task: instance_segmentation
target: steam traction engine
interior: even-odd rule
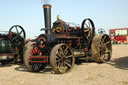
[[[111,57],[112,48],[110,39],[108,35],[104,34],[95,35],[95,27],[93,22],[91,19],[87,19],[83,20],[81,27],[75,26],[77,27],[73,27],[69,25],[58,17],[56,21],[53,23],[52,30],[51,27],[51,5],[47,4],[45,5],[43,5],[44,10],[45,26],[45,34],[43,34],[39,35],[37,39],[34,40],[29,42],[25,47],[24,52],[24,63],[28,70],[29,71],[36,72],[42,70],[43,70],[47,63],[50,63],[51,66],[54,72],[54,73],[58,73],[62,74],[70,71],[73,67],[75,62],[75,58],[78,57],[85,57],[89,56],[93,58],[97,63],[101,63],[109,61]]]
[[[18,25],[13,25],[15,26],[12,26],[8,32],[6,31],[8,33],[3,33],[3,31],[1,31],[0,36],[0,61],[2,65],[3,63],[3,65],[8,63],[12,61],[15,62],[17,62],[18,59],[22,59],[20,58],[23,57],[23,52],[22,54],[23,50],[24,43],[25,37],[25,32],[23,28],[22,27]]]
[[[99,28],[98,31],[99,34],[105,34],[106,32],[103,28]]]

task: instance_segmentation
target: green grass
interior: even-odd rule
[[[128,45],[128,43],[123,43],[125,44],[111,44],[114,45]]]

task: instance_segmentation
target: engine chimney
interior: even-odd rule
[[[45,4],[43,5],[44,11],[44,15],[45,27],[45,34],[51,34],[51,7],[53,7],[49,4]]]

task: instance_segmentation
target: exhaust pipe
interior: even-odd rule
[[[51,34],[51,7],[53,7],[49,4],[45,4],[43,5],[44,11],[44,15],[45,27],[45,34]]]

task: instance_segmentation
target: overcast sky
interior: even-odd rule
[[[17,24],[21,25],[25,30],[27,35],[27,37],[32,37],[37,36],[41,33],[43,33],[39,31],[41,30],[39,29],[44,28],[44,18],[42,6],[45,3],[50,3],[52,6],[52,21],[53,23],[56,19],[56,15],[60,15],[61,19],[62,19],[67,22],[73,22],[81,25],[83,19],[87,18],[91,18],[94,22],[96,29],[100,28],[104,28],[107,32],[108,34],[108,30],[112,28],[128,28],[128,0],[48,0],[50,1],[46,0],[0,0],[0,31],[8,31],[11,26]]]

